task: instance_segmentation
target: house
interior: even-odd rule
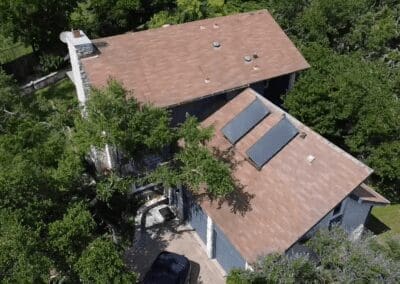
[[[372,170],[304,125],[277,106],[280,96],[292,87],[297,73],[310,67],[307,62],[267,11],[263,10],[169,26],[151,30],[124,34],[90,41],[82,31],[63,33],[62,40],[68,44],[72,68],[71,78],[75,84],[80,104],[85,105],[91,87],[103,87],[110,77],[122,82],[138,101],[170,109],[175,123],[183,122],[186,113],[197,116],[204,126],[214,126],[216,135],[208,145],[222,155],[227,156],[234,166],[233,174],[239,185],[238,195],[222,204],[205,199],[196,201],[187,194],[182,195],[184,200],[173,198],[180,205],[189,205],[187,212],[188,223],[195,229],[210,258],[215,258],[227,272],[235,267],[249,267],[259,256],[274,252],[288,252],[295,246],[313,235],[318,228],[339,225],[352,234],[360,233],[372,207],[376,205],[385,205],[389,201],[364,184]]]

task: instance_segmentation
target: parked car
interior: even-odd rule
[[[162,251],[157,257],[153,263],[149,271],[145,275],[143,283],[146,284],[185,284],[189,283],[190,279],[190,275],[191,267],[190,261],[185,256],[170,252]]]

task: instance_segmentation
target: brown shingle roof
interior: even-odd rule
[[[353,191],[353,194],[357,196],[362,202],[367,202],[375,204],[385,205],[390,204],[390,201],[378,193],[374,191],[371,187],[368,186],[364,183],[363,183]]]
[[[223,136],[221,128],[258,96],[272,112],[247,134],[232,148],[233,158],[237,163],[233,175],[243,187],[243,191],[255,195],[250,201],[251,209],[243,215],[232,212],[231,207],[226,203],[220,206],[207,200],[201,202],[202,207],[221,229],[231,242],[248,262],[254,262],[258,256],[273,252],[281,252],[285,251],[367,178],[371,174],[372,170],[319,135],[286,113],[286,116],[293,125],[299,130],[300,134],[291,141],[275,156],[259,170],[258,170],[246,160],[246,150],[283,117],[284,111],[280,109],[256,93],[251,89],[247,89],[229,102],[203,122],[203,126],[215,125],[215,136],[210,142],[210,146],[222,150],[228,149],[231,145]],[[310,155],[316,158],[310,163],[307,158]]]
[[[266,10],[208,19],[139,32],[130,33],[99,39],[95,41],[101,53],[97,56],[81,60],[90,82],[94,87],[100,87],[104,85],[110,76],[122,82],[127,89],[134,90],[134,96],[142,102],[150,102],[162,107],[175,105],[190,101],[238,87],[246,86],[251,83],[279,76],[308,68],[308,64],[290,40]],[[245,55],[253,56],[259,57],[246,64],[244,59]],[[212,47],[215,40],[222,45],[218,48]]]

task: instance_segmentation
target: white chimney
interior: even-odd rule
[[[90,88],[87,78],[86,74],[80,61],[80,59],[85,57],[92,56],[97,50],[95,46],[82,30],[74,30],[71,32],[64,32],[60,34],[60,40],[67,44],[68,48],[69,54],[72,70],[72,74],[71,78],[75,86],[78,98],[81,105],[85,106],[87,98],[89,94]]]

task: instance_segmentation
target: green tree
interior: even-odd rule
[[[400,35],[397,28],[397,24],[400,17],[400,5],[394,1],[379,1],[361,0],[353,1],[337,0],[331,1],[325,0],[303,1],[270,0],[264,5],[272,12],[274,16],[290,35],[301,41],[306,43],[315,42],[331,48],[338,52],[345,53],[357,51],[361,53],[365,59],[379,59],[384,61],[391,67],[399,65],[400,57],[399,51],[397,47],[400,40]],[[238,7],[245,7],[247,0]],[[259,3],[264,1],[256,1]]]
[[[71,25],[82,29],[91,37],[107,36],[135,29],[142,29],[144,24],[155,14],[159,12],[161,13],[155,17],[161,19],[164,14],[170,14],[170,11],[176,7],[176,0],[114,0],[110,1],[104,0],[97,1],[91,0],[79,1],[78,5],[73,11],[70,16]],[[171,21],[163,21],[171,23],[176,23]],[[156,22],[162,20],[155,20]]]
[[[21,41],[28,45],[32,46],[34,50],[51,51],[56,47],[63,46],[59,39],[59,33],[68,29],[69,25],[68,15],[72,9],[76,4],[76,0],[59,1],[55,0],[35,0],[31,1],[21,0],[10,1],[4,0],[0,2],[0,30],[2,33],[13,37],[15,41]]]
[[[153,28],[160,27],[165,24],[174,24],[181,23],[203,19],[209,17],[214,17],[224,15],[228,14],[227,13],[225,5],[225,1],[221,0],[176,0],[176,7],[173,9],[163,10],[153,15],[147,24],[148,27]]]
[[[0,100],[4,105],[0,137],[0,211],[11,217],[2,219],[0,234],[1,245],[0,268],[7,273],[0,275],[0,281],[23,282],[47,282],[50,278],[61,281],[110,282],[108,281],[125,282],[132,280],[134,275],[127,272],[121,257],[121,252],[132,240],[133,222],[137,202],[130,193],[132,183],[145,182],[157,176],[159,182],[174,181],[171,185],[185,185],[196,192],[205,188],[215,197],[222,197],[234,189],[228,165],[214,157],[205,145],[212,133],[211,129],[202,129],[193,117],[178,128],[171,128],[169,112],[152,106],[139,104],[135,99],[128,99],[129,94],[118,82],[112,81],[102,90],[93,90],[84,113],[85,117],[80,116],[77,100],[64,93],[40,92],[32,96],[21,96],[18,89],[9,77],[0,73]],[[116,151],[120,158],[113,169],[95,169],[88,154],[95,148],[101,151],[107,145]],[[159,155],[168,150],[175,153],[171,162],[151,173],[144,162],[147,155]],[[124,172],[121,167],[129,163],[135,167],[134,172]],[[156,173],[165,171],[167,175],[159,177]],[[10,265],[18,259],[18,265]],[[29,261],[35,261],[35,265],[29,265]],[[186,147],[180,147],[183,141]]]
[[[55,222],[49,224],[49,238],[53,248],[55,249],[57,253],[63,256],[66,260],[68,264],[74,264],[81,254],[82,250],[86,248],[89,242],[93,237],[93,231],[96,226],[96,224],[90,212],[85,207],[84,203],[77,203],[68,208],[62,219],[54,221]]]
[[[77,6],[70,15],[71,25],[74,27],[82,29],[91,37],[96,37],[119,33],[127,30],[133,27],[133,23],[135,12],[139,10],[141,6],[141,0],[115,0],[111,1],[105,0],[87,0],[79,2]]]
[[[40,283],[47,282],[49,276],[49,272],[52,267],[53,263],[50,258],[46,255],[46,246],[41,242],[41,237],[38,231],[33,230],[28,227],[23,225],[17,213],[0,208],[0,280],[5,283]]]
[[[285,98],[285,105],[291,113],[326,137],[374,167],[376,171],[374,178],[382,191],[394,200],[400,199],[398,163],[399,157],[396,150],[389,154],[389,149],[395,150],[400,134],[400,126],[398,122],[400,117],[400,104],[396,94],[398,81],[396,71],[388,69],[384,64],[377,62],[367,62],[357,55],[339,55],[326,48],[314,44],[302,49],[313,68],[303,73],[296,84],[294,90]]]
[[[143,155],[160,151],[165,146],[172,142],[174,135],[170,126],[170,118],[167,111],[148,105],[140,105],[134,98],[126,100],[128,93],[117,81],[110,81],[106,88],[99,90],[93,90],[87,105],[87,116],[77,118],[75,130],[73,137],[76,146],[81,153],[85,154],[89,152],[92,146],[102,149],[108,144],[112,145],[130,157],[138,158]]]
[[[75,282],[79,281],[79,275],[73,268],[90,243],[99,237],[108,238],[113,237],[113,229],[122,223],[121,212],[113,207],[107,207],[100,201],[96,201],[96,185],[89,171],[85,157],[72,142],[72,138],[75,116],[80,116],[76,99],[68,97],[66,93],[56,94],[51,91],[38,93],[33,96],[21,96],[11,79],[1,72],[0,77],[0,101],[4,103],[4,118],[0,135],[0,191],[2,197],[0,201],[0,260],[0,282],[35,283],[48,282],[50,278]],[[116,216],[110,221],[109,215]],[[130,209],[130,215],[135,213]]]
[[[84,283],[136,283],[136,277],[134,274],[127,271],[122,259],[122,256],[117,247],[113,243],[108,240],[101,239],[97,239],[90,243],[85,251],[83,251],[82,255],[76,264],[75,268],[80,277],[81,281]]]
[[[115,81],[110,81],[107,87],[102,90],[94,90],[87,105],[87,116],[76,121],[76,130],[74,134],[75,145],[81,148],[81,153],[86,155],[93,146],[103,150],[107,145],[111,145],[123,153],[128,160],[133,158],[138,166],[142,158],[151,154],[157,154],[169,147],[176,149],[173,161],[162,166],[154,174],[146,175],[142,180],[150,180],[164,183],[170,186],[185,185],[197,192],[205,184],[207,189],[215,197],[224,195],[234,190],[234,184],[230,175],[229,167],[221,161],[217,160],[204,144],[212,135],[212,129],[201,129],[196,119],[190,118],[178,128],[174,129],[170,127],[170,118],[167,111],[148,105],[141,105],[133,98],[126,100],[127,93],[120,84]],[[109,175],[106,181],[98,184],[98,191],[101,195],[100,199],[106,200],[110,194],[116,190],[112,183],[125,183],[114,175]],[[177,140],[184,141],[184,147],[176,147]],[[114,181],[109,183],[111,177]]]
[[[15,81],[9,76],[0,68],[0,104],[2,108],[0,112],[0,135],[9,132],[14,126],[21,114],[22,108],[22,97],[18,95],[18,88]]]
[[[206,146],[206,142],[212,137],[213,133],[212,128],[200,128],[197,118],[189,117],[180,127],[176,133],[179,138],[182,145],[179,151],[176,152],[172,161],[159,167],[156,171],[150,174],[145,180],[149,179],[153,182],[161,182],[168,188],[170,187],[185,186],[196,193],[201,193],[204,191],[214,198],[224,197],[235,190],[235,184],[230,174],[230,169],[229,165],[215,157]]]
[[[254,271],[244,270],[239,269],[231,271],[226,282],[230,284],[243,283],[351,283],[355,282],[366,283],[397,283],[400,279],[400,264],[395,254],[390,254],[383,250],[383,246],[390,251],[396,251],[396,244],[394,247],[392,240],[386,241],[384,245],[378,244],[373,237],[368,236],[356,241],[349,240],[347,233],[337,228],[331,231],[322,230],[306,244],[310,248],[319,255],[321,262],[320,264],[313,262],[306,256],[299,256],[295,258],[289,258],[284,255],[274,254],[260,259],[257,263],[253,264]]]
[[[342,44],[341,40],[342,36],[350,30],[353,24],[358,18],[359,16],[368,11],[372,4],[370,0],[356,0],[352,1],[342,0],[335,0],[331,1],[327,0],[316,0],[311,2],[303,11],[295,21],[300,38],[305,41],[316,41],[329,46],[338,47]]]

